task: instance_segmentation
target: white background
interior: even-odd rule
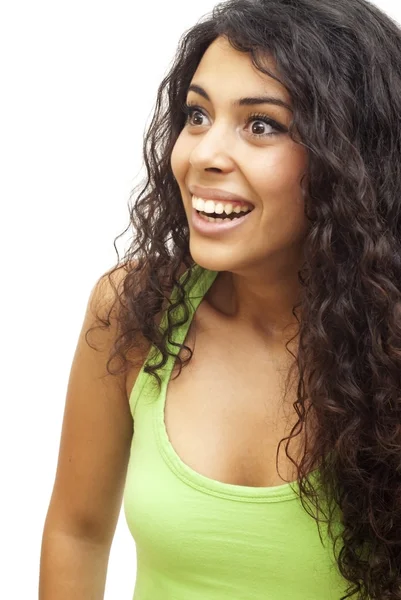
[[[2,387],[0,430],[1,472],[1,547],[5,553],[2,560],[1,596],[9,599],[28,600],[37,598],[41,535],[55,476],[66,389],[71,364],[89,293],[98,277],[116,262],[113,239],[127,227],[129,195],[142,171],[142,138],[154,105],[157,88],[172,59],[181,34],[214,6],[214,1],[157,0],[153,2],[74,0],[68,2],[7,0],[0,5],[0,112],[1,292],[2,338],[1,361]],[[122,510],[110,554],[105,600],[132,600],[136,569],[135,548]],[[401,23],[401,9],[394,0],[378,0],[376,4]],[[120,254],[124,249],[124,238],[117,243]]]

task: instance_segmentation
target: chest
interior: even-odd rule
[[[279,442],[288,435],[298,418],[292,405],[296,398],[296,387],[290,385],[285,399],[285,386],[289,368],[294,359],[282,346],[266,348],[249,335],[238,331],[206,326],[198,317],[197,326],[191,325],[185,344],[192,349],[194,355],[178,376],[178,362],[174,368],[167,389],[164,416],[166,430],[173,448],[183,461],[194,470],[209,478],[228,483],[259,487],[276,486],[296,479],[296,472],[292,463],[285,454],[285,442],[281,446],[278,461],[278,472],[276,466],[276,458]],[[291,455],[297,457],[302,447],[302,437],[298,436],[291,443],[289,448]],[[187,356],[186,351],[182,349],[181,356]]]

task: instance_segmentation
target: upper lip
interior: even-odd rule
[[[244,198],[238,195],[221,189],[211,188],[205,188],[195,185],[188,187],[191,193],[196,196],[207,200],[210,199],[210,200],[223,201],[243,204],[247,204],[253,207],[254,205],[250,202]]]

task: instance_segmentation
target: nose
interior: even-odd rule
[[[222,127],[214,127],[210,128],[206,133],[200,134],[196,137],[196,141],[190,153],[189,160],[190,165],[195,169],[199,171],[206,170],[215,170],[227,172],[233,169],[234,159],[233,161],[232,150],[234,141],[227,130]]]

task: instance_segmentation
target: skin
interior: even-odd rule
[[[191,82],[203,88],[211,101],[194,91],[188,91],[187,102],[197,105],[200,110],[189,116],[172,152],[171,167],[180,189],[189,227],[191,255],[198,264],[207,269],[221,271],[216,279],[213,306],[220,316],[233,324],[246,325],[266,339],[280,340],[296,322],[291,310],[299,297],[298,271],[303,263],[303,246],[308,227],[301,188],[301,178],[307,168],[307,153],[303,145],[292,140],[288,133],[293,113],[286,108],[266,103],[250,106],[235,106],[233,102],[244,96],[256,97],[270,95],[280,98],[291,106],[291,99],[287,91],[279,82],[257,70],[252,64],[250,55],[236,51],[223,36],[211,43],[203,56]],[[216,188],[237,194],[251,202],[255,208],[247,223],[217,238],[211,238],[193,230],[190,185]],[[265,134],[276,132],[275,128],[257,118],[249,120],[251,113],[266,115],[284,127],[287,131],[270,136]],[[275,72],[273,60],[267,56],[267,66]]]

